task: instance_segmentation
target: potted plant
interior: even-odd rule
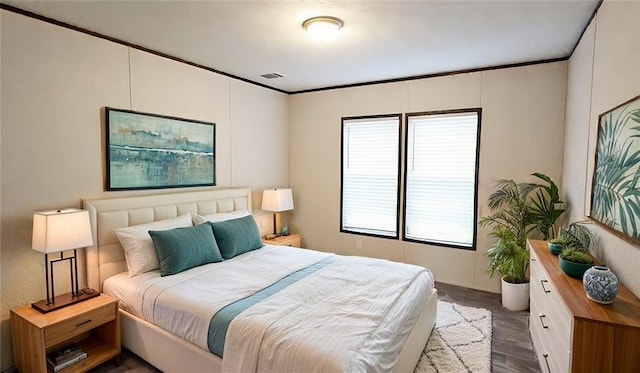
[[[574,222],[570,224],[565,228],[560,228],[558,234],[558,238],[566,242],[565,246],[577,248],[591,252],[595,243],[595,239],[590,230],[586,227],[587,221],[580,222]]]
[[[547,184],[535,184],[535,194],[532,199],[531,211],[535,224],[535,228],[542,236],[544,240],[552,239],[557,237],[557,233],[555,224],[558,219],[564,212],[564,203],[560,198],[558,188],[551,178],[544,174],[535,172],[531,175],[542,180]]]
[[[491,236],[496,238],[495,243],[487,250],[486,255],[490,260],[488,271],[491,277],[498,271],[502,276],[502,302],[504,307],[511,310],[526,310],[529,305],[529,282],[527,276],[529,261],[529,252],[526,246],[526,241],[529,236],[541,236],[545,238],[554,233],[554,224],[565,209],[559,208],[561,202],[554,182],[544,174],[537,173],[532,175],[546,181],[545,185],[533,183],[519,183],[512,180],[501,179],[496,183],[497,189],[489,197],[489,204],[492,214],[481,218],[479,224],[483,227],[488,226],[492,227]]]
[[[548,247],[550,251],[553,255],[557,255],[561,253],[564,248],[570,243],[570,240],[564,237],[560,236],[549,240],[548,243]]]
[[[570,224],[565,228],[561,228],[559,232],[559,238],[566,242],[565,246],[559,255],[559,264],[561,269],[570,276],[578,278],[582,278],[586,270],[593,266],[594,262],[593,257],[588,253],[592,251],[595,240],[592,233],[587,228],[584,222],[575,222]]]
[[[573,247],[565,247],[559,255],[559,260],[560,268],[569,276],[582,279],[585,271],[594,265],[594,259],[590,254],[581,248]]]
[[[517,242],[516,238],[511,231],[504,227],[498,227],[490,234],[498,239],[496,242],[486,253],[490,260],[488,271],[491,278],[498,271],[501,275],[502,303],[505,308],[516,311],[521,310],[526,310],[529,305],[529,282],[526,276],[529,263],[529,251]]]

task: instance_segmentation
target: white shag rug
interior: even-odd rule
[[[470,372],[474,373],[491,372],[491,348],[492,326],[492,312],[482,308],[469,307],[438,300],[436,325],[422,354],[414,373],[459,372]]]

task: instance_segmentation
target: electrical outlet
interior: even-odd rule
[[[266,219],[262,219],[261,222],[261,228],[267,228],[267,224]]]
[[[360,240],[356,240],[356,249],[361,249],[362,247],[362,241]]]

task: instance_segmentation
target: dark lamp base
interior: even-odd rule
[[[42,313],[46,313],[60,309],[98,296],[101,294],[97,291],[92,289],[83,289],[79,291],[79,294],[74,296],[71,292],[60,295],[55,297],[52,303],[48,304],[46,299],[41,300],[35,303],[32,303],[32,307]]]

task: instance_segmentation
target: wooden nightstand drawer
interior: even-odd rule
[[[76,373],[85,372],[118,355],[121,349],[120,334],[120,327],[117,300],[109,296],[102,294],[88,300],[44,314],[27,305],[15,308],[10,311],[11,327],[15,365],[19,372],[40,373],[47,373],[51,371],[47,366],[46,355],[56,349],[75,343],[87,354],[86,358],[60,371],[67,373]]]
[[[71,318],[45,328],[45,345],[50,346],[66,340],[71,336],[75,336],[92,329],[116,318],[116,312],[113,305],[109,304]]]
[[[301,247],[301,236],[297,234],[292,234],[285,236],[280,236],[273,239],[265,239],[262,241],[266,244],[284,246]]]

